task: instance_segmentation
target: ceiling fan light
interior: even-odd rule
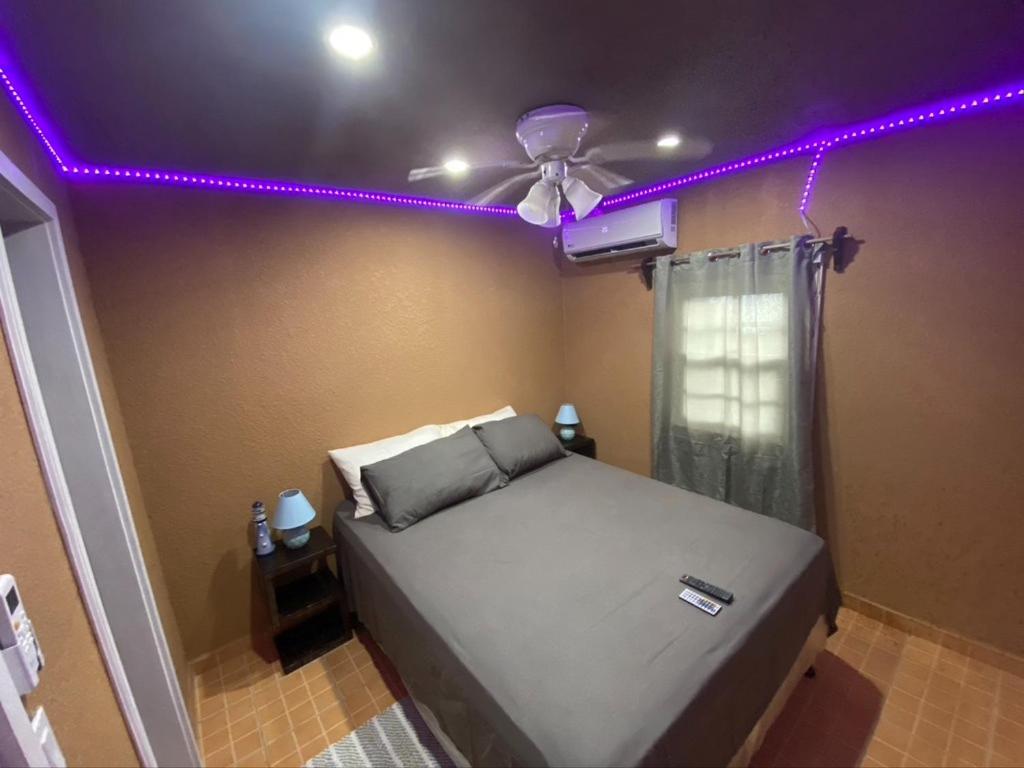
[[[562,190],[575,213],[577,219],[582,219],[592,212],[604,197],[593,190],[580,179],[571,176],[562,181]]]
[[[556,227],[560,224],[559,207],[559,194],[555,186],[542,180],[535,183],[530,189],[526,197],[517,206],[517,212],[521,218],[531,224],[551,228]]]

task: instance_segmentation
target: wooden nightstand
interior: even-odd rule
[[[352,636],[347,621],[347,608],[342,586],[328,566],[328,558],[336,553],[336,545],[324,529],[318,526],[311,529],[309,543],[297,550],[288,549],[278,542],[274,552],[265,556],[255,556],[270,614],[274,640],[284,672],[288,673],[313,660],[348,640]]]
[[[596,460],[596,442],[593,438],[580,434],[576,434],[570,441],[560,440],[562,446],[571,452],[591,458]]]

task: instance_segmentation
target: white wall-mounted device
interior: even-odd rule
[[[677,245],[677,200],[665,199],[650,202],[600,215],[592,215],[582,220],[564,224],[562,236],[564,252],[568,258],[576,262],[588,262],[635,254],[673,251]]]
[[[44,665],[44,657],[38,644],[32,624],[28,617],[14,578],[11,574],[2,574],[0,578],[0,652],[20,695],[26,695],[36,688],[39,682],[39,675]]]

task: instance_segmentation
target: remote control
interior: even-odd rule
[[[713,616],[721,610],[722,606],[706,598],[693,590],[686,588],[679,594],[679,598],[683,600]]]
[[[728,591],[709,583],[687,574],[680,577],[680,581],[686,585],[712,596],[726,604],[730,604],[733,600],[733,594]]]

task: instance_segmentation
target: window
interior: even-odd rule
[[[760,293],[735,296],[721,296],[686,299],[682,304],[677,335],[682,377],[673,406],[673,422],[692,431],[708,431],[762,443],[781,443],[784,435],[783,419],[789,387],[788,336],[788,309],[786,295],[779,293]]]

